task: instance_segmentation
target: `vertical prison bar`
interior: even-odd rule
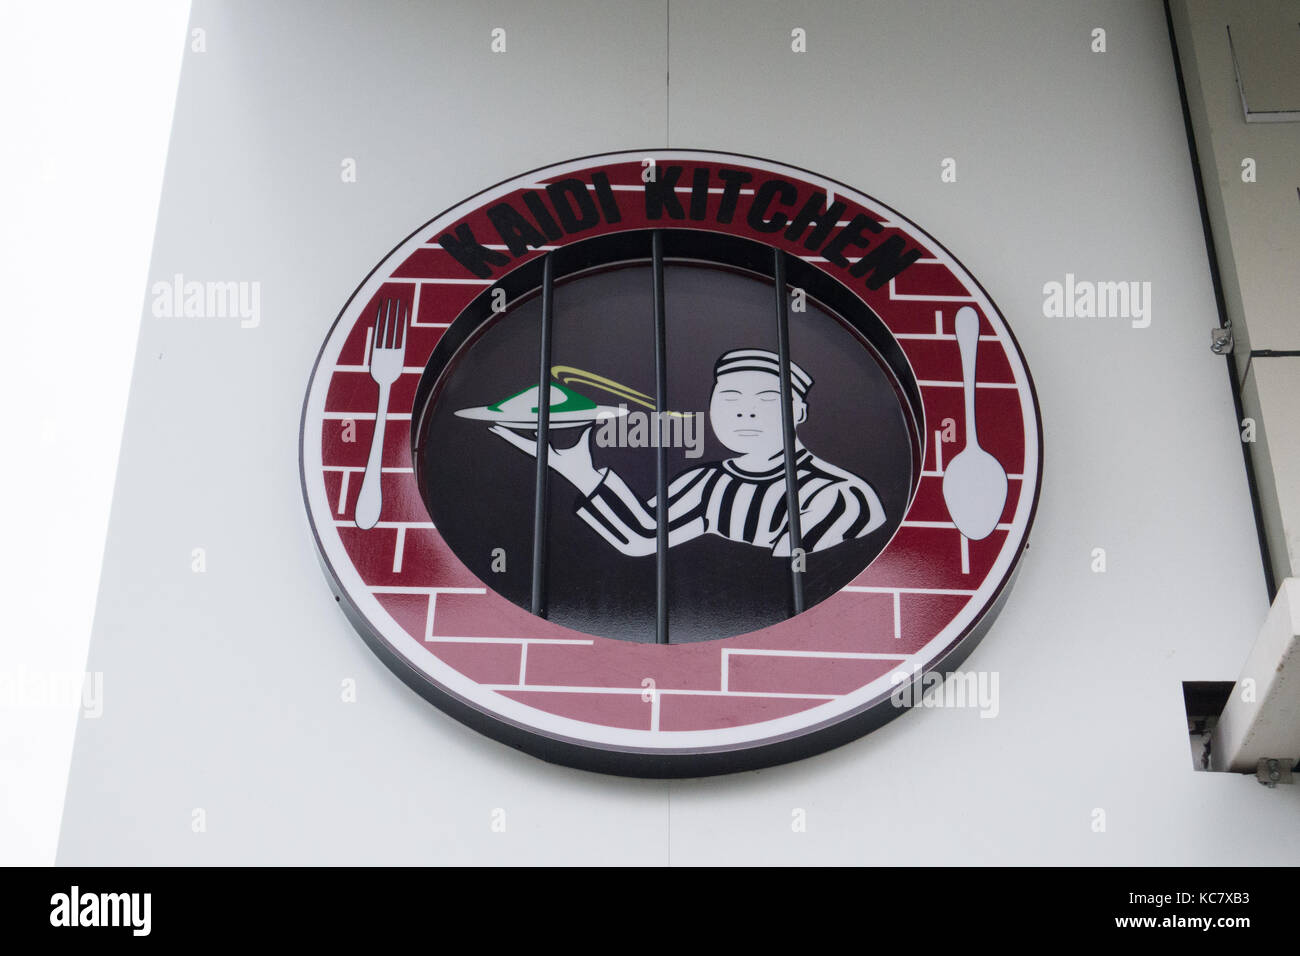
[[[796,462],[790,367],[790,355],[785,253],[774,248],[774,279],[784,459],[785,467],[788,531],[790,546],[792,600],[794,614],[800,614],[805,610],[804,599],[803,572],[798,568],[802,555],[802,542]]]
[[[664,282],[663,234],[661,230],[655,230],[652,235],[652,266],[655,344],[656,407],[655,426],[658,431],[656,446],[656,643],[669,644],[668,596],[669,509],[667,469],[667,389],[666,312]]]
[[[536,444],[536,472],[534,510],[531,594],[531,613],[542,617],[546,617],[545,590],[547,547],[546,537],[548,496],[551,341],[553,315],[554,253],[547,253],[543,266],[540,360],[537,401],[538,425]]]

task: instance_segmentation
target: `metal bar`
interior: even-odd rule
[[[655,428],[656,432],[656,643],[670,644],[668,614],[668,585],[669,517],[666,428],[667,390],[666,313],[664,290],[663,235],[659,229],[652,232],[652,260],[655,348],[656,404]]]
[[[781,407],[786,486],[788,533],[790,541],[792,600],[795,615],[805,610],[803,579],[803,573],[799,568],[799,561],[802,557],[802,543],[795,450],[795,443],[790,372],[790,356],[785,254],[780,250],[774,250],[774,275]]]
[[[534,615],[545,617],[546,542],[549,464],[549,419],[551,367],[551,336],[553,313],[554,253],[547,253],[543,266],[540,360],[538,394],[538,426],[536,444],[536,470],[533,534],[531,611]]]

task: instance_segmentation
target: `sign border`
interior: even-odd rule
[[[323,411],[322,363],[355,302],[379,289],[404,250],[439,221],[447,221],[481,207],[493,198],[546,177],[599,165],[639,161],[642,157],[739,161],[752,169],[797,174],[807,182],[825,185],[887,215],[941,258],[977,291],[976,302],[1002,338],[1020,391],[1025,419],[1025,485],[1032,478],[1032,491],[1022,486],[1012,529],[984,580],[955,618],[911,658],[924,658],[921,668],[911,670],[915,681],[932,672],[946,673],[960,665],[987,631],[1007,597],[1036,514],[1043,469],[1041,412],[1026,361],[1012,330],[984,287],[947,248],[898,211],[853,187],[790,164],[725,151],[667,148],[600,153],[538,167],[493,184],[430,218],[409,233],[375,264],[340,309],[317,353],[300,418],[299,467],[301,485],[318,556],[345,614],[377,655],[402,680],[441,709],[488,736],[556,763],[602,772],[649,777],[700,776],[775,765],[828,750],[873,730],[907,709],[890,703],[894,687],[876,688],[887,674],[845,695],[787,717],[716,731],[670,731],[611,728],[546,713],[492,691],[494,707],[476,701],[466,685],[478,685],[435,658],[397,625],[358,578],[354,567],[337,568],[341,548],[323,540],[313,510],[322,498],[320,428],[309,431],[313,413]]]

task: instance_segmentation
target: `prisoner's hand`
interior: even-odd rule
[[[585,496],[592,494],[603,480],[602,474],[594,467],[591,451],[591,438],[592,428],[588,427],[573,448],[561,449],[550,446],[548,454],[548,465],[571,483]],[[536,455],[536,441],[527,438],[503,426],[497,425],[489,430],[504,439],[515,447],[531,455]]]
[[[494,425],[488,430],[493,434],[497,435],[518,449],[530,455],[536,456],[536,444],[535,440],[528,439],[509,428],[499,425]]]
[[[595,468],[592,458],[591,445],[592,428],[588,426],[578,440],[571,448],[559,449],[552,446],[549,453],[549,464],[572,484],[585,496],[590,496],[600,484],[603,479],[602,473]]]

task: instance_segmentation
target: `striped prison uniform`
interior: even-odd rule
[[[784,458],[779,452],[773,468],[758,474],[740,469],[730,460],[705,464],[680,474],[669,485],[669,547],[709,533],[770,550],[775,557],[790,555]],[[805,553],[814,553],[872,532],[885,522],[884,508],[873,488],[858,476],[822,461],[802,447],[795,457],[802,542]],[[618,551],[631,557],[656,553],[656,498],[643,503],[618,474],[605,467],[599,487],[577,503],[577,513]]]

